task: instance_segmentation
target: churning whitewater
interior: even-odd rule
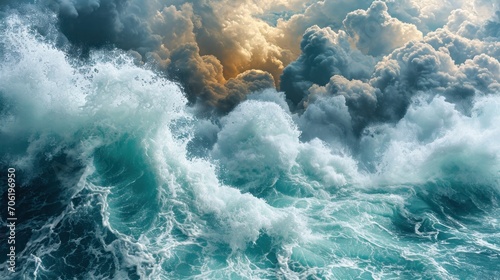
[[[74,58],[60,45],[56,32],[48,28],[43,36],[31,24],[38,19],[11,15],[2,19],[0,29],[0,69],[1,171],[15,166],[20,185],[18,196],[17,271],[14,275],[7,271],[6,256],[2,253],[0,273],[2,279],[466,279],[500,279],[500,87],[490,86],[491,93],[467,95],[467,99],[456,101],[438,90],[423,88],[414,92],[400,117],[381,117],[375,122],[368,122],[361,95],[355,102],[350,95],[326,95],[335,78],[348,89],[369,86],[334,75],[328,85],[313,87],[315,96],[302,101],[304,110],[294,110],[283,93],[270,89],[255,91],[223,117],[201,117],[189,103],[183,88],[158,73],[152,64],[139,65],[132,54],[111,47],[90,51],[87,58]],[[500,68],[484,54],[464,59],[464,67],[481,65],[497,74]],[[359,123],[351,129],[329,124],[331,119],[341,122]],[[392,58],[412,56],[411,51],[403,49]],[[380,80],[391,73],[379,67]],[[293,79],[292,68],[282,79]],[[391,103],[379,97],[380,107]],[[7,243],[2,234],[2,252]]]

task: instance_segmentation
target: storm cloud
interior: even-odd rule
[[[304,34],[301,45],[301,55],[284,69],[280,85],[287,97],[299,111],[298,123],[305,139],[319,138],[329,142],[356,143],[355,139],[361,137],[366,127],[383,123],[396,123],[404,117],[416,95],[429,97],[442,96],[464,114],[469,116],[475,96],[496,94],[500,92],[499,44],[490,28],[498,22],[498,13],[487,19],[482,19],[468,11],[458,9],[453,12],[443,26],[425,35],[413,24],[403,22],[391,16],[385,3],[375,0],[367,10],[356,10],[347,15],[340,30],[334,31],[330,28],[311,27]],[[374,33],[367,33],[365,28],[368,21]],[[376,38],[370,39],[371,34],[377,34]]]
[[[225,0],[207,1],[156,0],[152,1],[126,0],[43,0],[30,5],[43,13],[54,12],[57,18],[57,26],[64,38],[79,51],[113,46],[129,51],[140,64],[150,65],[182,85],[191,104],[195,104],[204,110],[229,111],[251,93],[274,87],[284,92],[293,109],[304,110],[317,100],[322,100],[328,96],[343,96],[353,123],[351,129],[355,136],[369,123],[375,121],[397,120],[404,114],[410,98],[419,90],[442,94],[466,110],[471,96],[479,92],[492,92],[496,87],[495,62],[500,55],[498,39],[500,13],[496,4],[486,1],[458,1],[448,2],[407,0],[403,1],[339,0],[311,1],[255,0],[233,1]],[[29,1],[23,2],[5,1],[3,7],[27,5]],[[366,95],[375,98],[365,100]]]

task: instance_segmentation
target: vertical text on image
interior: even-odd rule
[[[17,220],[16,213],[16,189],[15,168],[8,168],[7,173],[7,182],[8,186],[7,195],[8,200],[7,205],[7,217],[8,237],[7,241],[8,245],[8,251],[7,255],[8,259],[7,263],[9,272],[15,272],[16,266],[16,249],[15,245],[16,237],[16,224]]]

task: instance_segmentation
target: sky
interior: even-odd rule
[[[191,104],[196,106],[200,112],[224,114],[231,110],[251,93],[271,87],[284,92],[292,110],[320,110],[322,100],[343,95],[350,120],[344,120],[341,130],[355,138],[369,122],[395,120],[403,116],[411,98],[417,91],[438,91],[466,109],[469,97],[478,91],[487,92],[496,90],[498,85],[498,71],[500,10],[495,1],[476,0],[472,1],[413,1],[327,0],[323,1],[273,0],[260,1],[250,0],[185,1],[175,0],[65,0],[15,1],[3,0],[3,11],[25,5],[15,12],[29,14],[33,17],[48,17],[52,20],[39,20],[38,28],[42,34],[51,26],[55,26],[57,40],[70,54],[84,57],[89,50],[115,47],[128,51],[138,63],[154,68],[182,85]],[[474,77],[469,73],[483,73]]]

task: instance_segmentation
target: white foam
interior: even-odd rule
[[[370,153],[369,160],[376,161],[378,181],[385,184],[418,184],[437,181],[448,181],[461,182],[467,184],[481,184],[494,185],[499,180],[500,160],[500,145],[497,140],[500,136],[500,131],[496,125],[500,119],[496,112],[500,106],[500,99],[496,96],[486,96],[477,98],[470,117],[464,115],[455,108],[453,104],[446,102],[444,97],[437,96],[428,101],[422,98],[416,98],[411,105],[403,119],[394,127],[384,125],[370,128],[375,133],[362,139],[362,147],[366,157]],[[375,147],[379,150],[367,150]]]

